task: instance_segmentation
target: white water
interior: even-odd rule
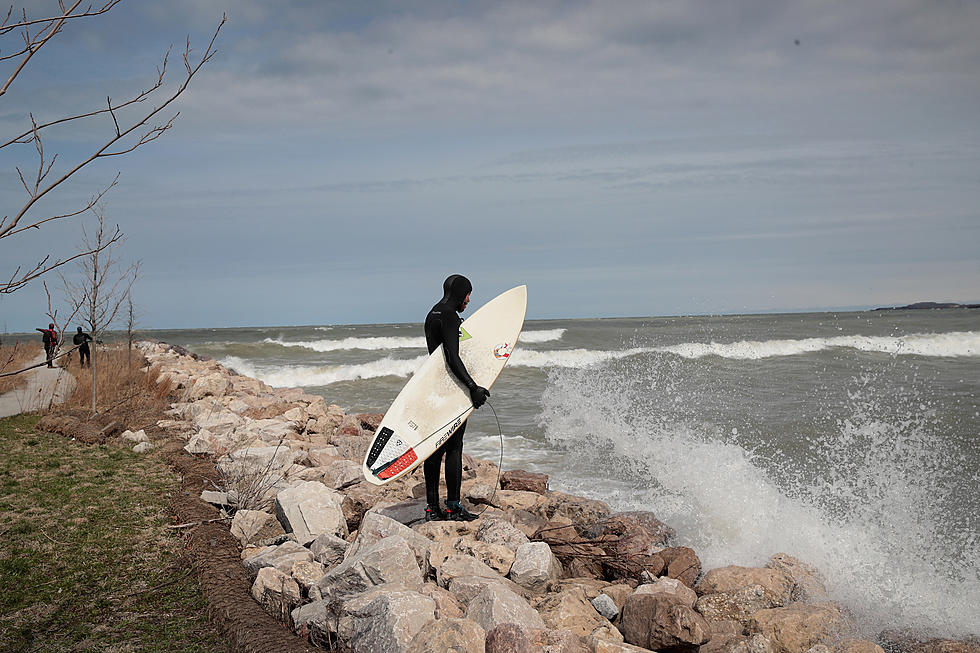
[[[598,449],[616,457],[620,476],[634,479],[635,492],[618,493],[619,509],[651,510],[678,530],[678,539],[698,551],[706,569],[732,564],[759,566],[776,552],[787,552],[814,565],[826,576],[832,596],[852,609],[869,637],[884,628],[908,628],[963,635],[980,633],[980,534],[950,531],[946,522],[949,474],[956,473],[958,453],[944,446],[932,420],[933,411],[911,387],[898,396],[885,396],[873,379],[853,379],[849,405],[838,408],[845,417],[828,420],[818,434],[803,437],[808,453],[791,459],[762,455],[741,444],[735,429],[690,419],[683,408],[701,398],[679,395],[674,380],[679,364],[661,363],[645,368],[637,360],[587,371],[554,370],[542,401],[544,408],[541,425],[550,441],[573,454],[576,475],[598,485],[578,489],[609,498],[596,462]],[[781,441],[792,434],[762,434],[772,441]]]

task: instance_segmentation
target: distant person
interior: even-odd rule
[[[48,329],[39,328],[35,328],[42,333],[42,340],[46,356],[48,368],[53,368],[53,361],[58,343],[58,335],[54,323],[49,323]]]
[[[425,320],[424,329],[428,350],[430,354],[442,344],[447,365],[453,374],[468,390],[474,408],[480,408],[491,394],[487,389],[477,385],[467,371],[459,355],[460,326],[462,321],[458,314],[464,311],[469,302],[473,284],[463,275],[452,275],[444,281],[444,297],[432,307]],[[462,476],[462,444],[466,423],[464,422],[443,445],[423,463],[427,502],[425,521],[442,520],[471,521],[478,517],[461,506],[460,499]],[[442,510],[439,505],[440,468],[444,457],[445,463],[447,493],[446,510]]]
[[[88,343],[94,339],[88,334],[83,332],[82,327],[78,325],[76,334],[73,337],[73,344],[78,346],[80,362],[80,367],[86,367],[86,362],[88,362],[88,366],[92,365]]]

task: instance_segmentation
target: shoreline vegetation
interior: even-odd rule
[[[362,455],[382,415],[349,413],[297,388],[274,388],[175,346],[143,341],[137,363],[119,371],[130,387],[117,391],[95,417],[71,404],[48,413],[36,426],[40,434],[60,433],[72,445],[133,461],[127,482],[170,496],[168,529],[151,509],[149,552],[168,549],[175,533],[209,604],[207,611],[227,645],[237,651],[483,651],[490,653],[529,651],[624,653],[649,650],[683,653],[980,653],[980,642],[936,639],[929,633],[889,632],[863,638],[846,609],[828,597],[818,570],[784,552],[774,552],[765,567],[702,569],[696,551],[676,541],[675,531],[648,512],[615,513],[603,502],[549,490],[547,475],[499,469],[494,462],[465,456],[463,494],[471,510],[482,514],[475,522],[422,522],[425,495],[420,470],[379,488],[363,481]],[[138,465],[165,462],[180,476],[179,485],[156,485]],[[24,633],[24,619],[43,613],[49,601],[18,598],[18,632]],[[162,593],[152,577],[133,588],[151,597]],[[147,650],[190,650],[177,638]],[[84,476],[84,470],[59,461],[54,471]],[[25,428],[17,426],[15,440],[41,440]],[[224,650],[202,637],[199,650]],[[189,635],[177,635],[194,642],[200,629],[191,622]],[[75,394],[88,401],[83,377]],[[22,517],[26,505],[3,508]],[[44,533],[62,541],[69,536],[57,530]],[[171,576],[194,581],[176,567]],[[11,473],[5,470],[5,496]]]
[[[918,302],[909,305],[894,307],[885,307],[875,308],[874,311],[911,310],[929,310],[952,309],[973,309],[980,308],[980,304],[941,303],[939,302]]]

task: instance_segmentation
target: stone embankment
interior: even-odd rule
[[[184,396],[158,426],[186,441],[186,452],[213,459],[224,483],[201,497],[228,514],[231,532],[240,541],[242,564],[252,580],[252,597],[294,634],[326,650],[407,653],[438,651],[625,653],[631,651],[725,653],[884,653],[878,643],[852,638],[852,623],[843,607],[829,599],[818,571],[785,553],[774,554],[763,568],[727,567],[703,571],[696,552],[675,542],[675,532],[649,512],[615,513],[603,502],[549,490],[547,476],[514,470],[500,474],[494,463],[465,456],[463,494],[481,518],[472,522],[423,522],[424,492],[421,469],[381,488],[363,481],[360,462],[382,415],[349,413],[299,389],[277,389],[161,343],[142,343],[144,354]],[[891,650],[980,653],[980,647],[968,642],[927,642],[897,636],[883,642]]]

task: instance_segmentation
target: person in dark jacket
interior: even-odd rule
[[[475,408],[482,406],[490,395],[489,391],[475,383],[459,356],[460,327],[462,320],[459,315],[469,303],[472,285],[468,279],[461,275],[452,275],[444,281],[444,297],[432,307],[425,320],[424,329],[428,351],[430,355],[441,343],[448,367],[453,375],[467,390]],[[469,521],[478,518],[460,505],[460,496],[462,476],[462,442],[466,425],[465,421],[441,447],[424,462],[423,467],[426,489],[427,506],[425,516],[427,521],[447,519],[461,521]],[[444,458],[445,464],[447,493],[446,510],[442,510],[439,505],[439,492],[440,470]]]
[[[83,332],[81,326],[77,326],[77,333],[73,335],[73,344],[78,346],[80,362],[81,367],[85,367],[87,361],[89,367],[91,364],[90,350],[88,344],[94,339],[88,334]]]
[[[48,369],[54,367],[52,363],[55,355],[58,343],[58,336],[54,323],[49,323],[48,329],[36,328],[36,330],[42,333],[42,340],[46,356]]]

